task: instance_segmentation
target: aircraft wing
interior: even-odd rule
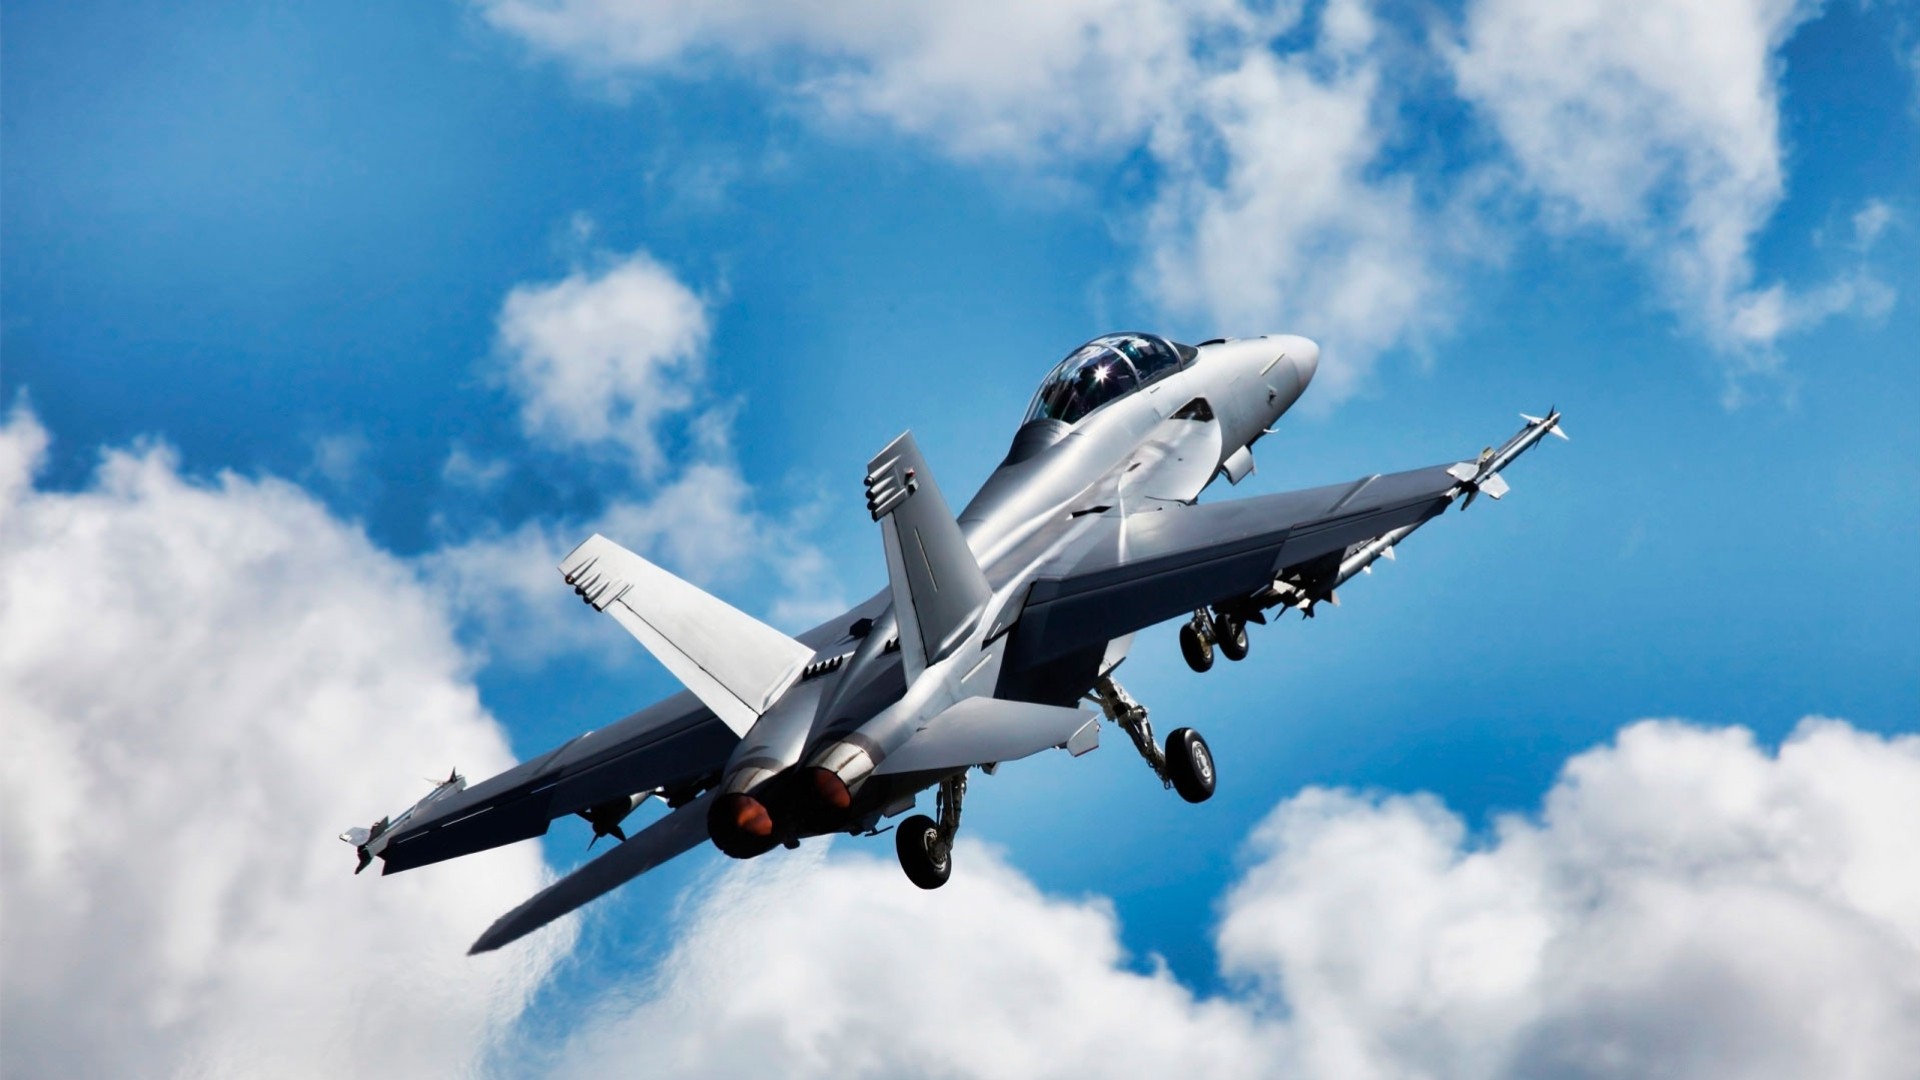
[[[678,808],[583,867],[563,877],[493,923],[469,950],[472,955],[495,950],[565,915],[647,871],[707,841],[707,805],[712,796],[708,794]]]
[[[1114,512],[1091,519],[1085,533],[1036,574],[1016,629],[1019,663],[1037,664],[1106,642],[1201,607],[1237,605],[1272,589],[1277,580],[1300,571],[1324,584],[1333,581],[1348,556],[1370,540],[1394,541],[1464,497],[1469,504],[1478,492],[1497,499],[1509,489],[1498,472],[1547,433],[1559,435],[1557,414],[1534,420],[1498,451],[1488,450],[1476,461],[1451,463],[1316,488],[1211,504],[1173,505],[1125,514]]]
[[[553,819],[642,792],[662,791],[670,805],[679,806],[713,783],[739,740],[733,729],[690,691],[679,693],[603,728],[585,734],[453,796],[433,803],[431,815],[408,821],[390,836],[381,855],[388,874],[543,835]],[[849,637],[846,630],[856,618],[876,616],[888,602],[884,592],[798,637],[801,644],[822,649]]]

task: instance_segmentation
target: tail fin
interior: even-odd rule
[[[894,606],[900,630],[903,660],[909,685],[927,668],[949,654],[973,630],[992,592],[909,431],[900,435],[869,463],[866,479],[867,501],[872,518],[881,524]]]
[[[600,535],[596,534],[567,555],[558,568],[586,603],[612,616],[736,733],[742,736],[799,676],[814,651]]]

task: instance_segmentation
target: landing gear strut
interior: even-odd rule
[[[1174,789],[1188,802],[1202,803],[1214,793],[1216,775],[1213,758],[1203,738],[1192,728],[1180,728],[1170,733],[1164,751],[1155,741],[1147,710],[1109,676],[1101,676],[1095,683],[1093,695],[1107,717],[1123,729],[1131,738],[1137,750],[1165,786]]]
[[[911,882],[922,889],[936,889],[948,882],[952,871],[952,844],[960,822],[961,810],[967,784],[966,773],[962,772],[941,782],[937,797],[938,821],[925,815],[915,815],[905,820],[896,831],[896,851],[903,870]]]

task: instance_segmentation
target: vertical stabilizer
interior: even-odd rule
[[[899,436],[869,464],[866,479],[867,501],[871,516],[881,524],[894,607],[898,616],[903,660],[909,684],[927,667],[945,657],[966,638],[977,622],[992,592],[913,438],[910,431]]]

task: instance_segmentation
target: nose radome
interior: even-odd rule
[[[1298,374],[1300,385],[1303,389],[1310,383],[1317,371],[1320,353],[1318,344],[1306,338],[1296,338],[1297,347],[1288,348],[1288,358],[1294,365]]]

